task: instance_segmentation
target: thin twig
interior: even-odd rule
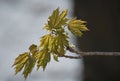
[[[120,52],[81,52],[77,50],[75,50],[75,49],[71,47],[67,47],[67,51],[68,49],[69,51],[74,53],[80,56],[74,56],[64,55],[60,57],[63,57],[73,59],[79,59],[83,57],[90,56],[120,56]]]
[[[82,57],[80,56],[74,56],[64,55],[59,57],[63,57],[73,59],[80,59]]]
[[[95,55],[100,56],[120,56],[120,52],[80,52],[76,54],[80,54],[82,57],[89,56],[94,56],[92,55],[97,56]]]

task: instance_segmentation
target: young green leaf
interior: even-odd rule
[[[87,22],[80,20],[78,20],[75,18],[71,20],[68,24],[68,28],[74,35],[81,36],[82,35],[82,31],[88,31],[88,30],[85,24]]]
[[[16,74],[22,70],[24,66],[24,65],[28,59],[28,53],[26,51],[25,53],[21,54],[16,58],[14,63],[13,66],[15,66],[15,74]]]
[[[65,54],[65,49],[66,51],[65,46],[66,48],[69,44],[68,39],[67,41],[68,37],[66,34],[60,33],[62,34],[58,33],[60,34],[56,35],[55,40],[56,40],[55,44],[57,49],[55,52],[55,54],[58,54],[56,55],[61,56]]]
[[[37,56],[38,60],[37,65],[38,70],[40,66],[41,67],[42,65],[43,69],[44,70],[45,70],[45,66],[46,68],[48,62],[50,62],[50,48],[49,44],[51,40],[51,34],[46,34],[48,35],[43,36],[41,40],[40,49],[42,49],[38,52],[40,53],[37,53],[38,58]]]
[[[40,56],[37,63],[37,69],[39,69],[42,65],[43,69],[44,71],[47,65],[47,63],[51,62],[50,61],[50,57],[51,59],[50,54],[47,50],[41,50],[39,54],[40,54]]]
[[[15,73],[16,71],[15,75],[16,74],[22,70],[23,69],[24,69],[23,73],[25,80],[27,78],[28,74],[30,74],[35,64],[36,60],[27,52],[26,52],[22,54],[21,54],[16,58],[14,63],[13,66],[15,66]]]
[[[24,66],[25,66],[24,69],[23,73],[25,80],[28,76],[28,74],[30,74],[34,67],[36,62],[35,57],[34,59],[31,55],[27,56],[29,57],[27,61]]]
[[[40,44],[40,48],[44,48],[42,47],[47,48],[49,43],[49,39],[51,35],[50,34],[46,34],[48,35],[43,35],[45,36],[41,37]]]
[[[33,44],[29,47],[30,52],[33,54],[35,54],[37,50],[37,45]]]
[[[53,29],[58,29],[65,25],[69,19],[67,17],[66,19],[67,11],[68,10],[65,10],[60,13],[59,8],[55,9],[57,10],[54,10],[51,16],[49,16],[48,21],[47,25],[46,23],[45,26],[46,29],[51,31]]]
[[[51,53],[54,52],[54,51],[56,47],[55,42],[56,41],[54,36],[51,35],[49,39],[49,44],[48,48]]]

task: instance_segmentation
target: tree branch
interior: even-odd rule
[[[80,59],[82,57],[80,56],[74,56],[64,55],[59,57],[63,57],[73,59]]]
[[[63,57],[73,59],[78,59],[88,56],[120,56],[120,52],[81,52],[77,50],[75,50],[75,49],[71,47],[67,47],[67,51],[68,49],[69,51],[74,53],[80,56],[74,56],[64,55],[60,57]]]

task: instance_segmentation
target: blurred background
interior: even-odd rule
[[[70,18],[71,17],[73,16],[73,1],[71,0],[0,0],[0,81],[24,81],[24,79],[22,75],[22,73],[20,73],[15,76],[14,73],[14,68],[11,67],[13,63],[15,58],[20,54],[26,51],[28,51],[28,48],[32,43],[40,45],[39,44],[40,37],[47,33],[43,30],[44,23],[46,23],[48,18],[52,13],[52,11],[59,7],[60,7],[60,10],[67,9],[70,11],[68,13]],[[34,70],[30,76],[28,77],[26,81],[77,81],[77,78],[79,74],[78,70],[82,69],[83,67],[78,65],[83,63],[79,60],[73,60],[62,58],[58,60],[61,62],[56,62],[52,60],[48,65],[45,72],[41,71],[43,70],[41,68],[38,72],[35,68]]]
[[[82,38],[80,38],[74,37],[71,33],[71,39],[70,37],[72,43],[77,45],[77,48],[82,51],[108,51],[112,52],[115,51],[120,52],[120,1],[118,0],[65,0],[0,0],[0,80],[3,81],[24,81],[24,79],[22,75],[22,73],[20,73],[15,76],[14,73],[14,68],[11,68],[15,58],[20,54],[26,51],[28,51],[28,47],[32,44],[39,44],[39,38],[45,34],[45,31],[43,30],[43,26],[47,21],[48,16],[59,6],[61,10],[65,9],[68,9],[68,17],[72,18],[74,16],[78,17],[80,19],[87,21],[87,25],[90,30],[90,31],[84,34]],[[41,71],[43,70],[36,71],[36,68],[32,73],[29,77],[28,77],[26,81],[120,81],[120,57],[94,56],[90,56],[92,57],[86,57],[83,59],[78,60],[74,59],[75,60],[71,59],[60,58],[60,62],[55,62],[52,60],[48,65],[45,72]]]

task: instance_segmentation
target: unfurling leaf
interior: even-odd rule
[[[22,70],[25,64],[28,59],[28,53],[23,53],[25,54],[21,54],[16,58],[14,63],[13,66],[15,66],[15,74],[16,74]]]
[[[60,34],[55,37],[56,43],[55,41],[56,49],[55,54],[58,54],[56,55],[61,56],[65,54],[65,50],[67,49],[65,49],[69,44],[69,43],[67,39],[68,39],[68,36],[64,34]]]
[[[39,48],[41,49],[37,54],[38,61],[37,64],[37,68],[40,69],[38,68],[42,66],[44,71],[46,67],[48,62],[50,62],[50,57],[49,44],[51,38],[51,34],[46,34],[48,35],[43,36],[40,41],[41,42]]]
[[[88,30],[85,24],[87,22],[80,20],[78,20],[75,18],[71,20],[68,24],[68,28],[74,35],[81,36],[82,35],[82,31],[88,31]]]
[[[24,69],[23,73],[25,80],[30,72],[31,73],[32,70],[35,64],[35,59],[33,57],[32,58],[28,52],[24,52],[26,53],[21,54],[16,58],[14,64],[12,65],[16,67],[15,68],[16,74],[22,70],[23,69]]]
[[[66,19],[67,11],[68,10],[65,10],[60,13],[59,8],[55,9],[57,10],[54,10],[51,16],[49,16],[48,21],[47,25],[46,23],[45,26],[46,29],[51,31],[53,29],[58,29],[65,25],[69,19],[67,17]]]
[[[33,44],[29,47],[30,52],[33,54],[37,51],[37,45]]]
[[[43,36],[40,41],[40,48],[47,48],[49,43],[50,34],[46,34],[48,35]]]
[[[34,67],[36,62],[35,58],[33,58],[30,54],[29,57],[26,63],[25,64],[24,70],[23,73],[25,80],[28,76],[28,73],[29,75],[32,71]]]
[[[44,71],[47,65],[47,63],[51,62],[50,61],[50,57],[51,59],[50,54],[47,50],[41,50],[39,54],[40,55],[39,59],[37,63],[37,68],[40,69],[38,68],[42,66],[43,68]]]

